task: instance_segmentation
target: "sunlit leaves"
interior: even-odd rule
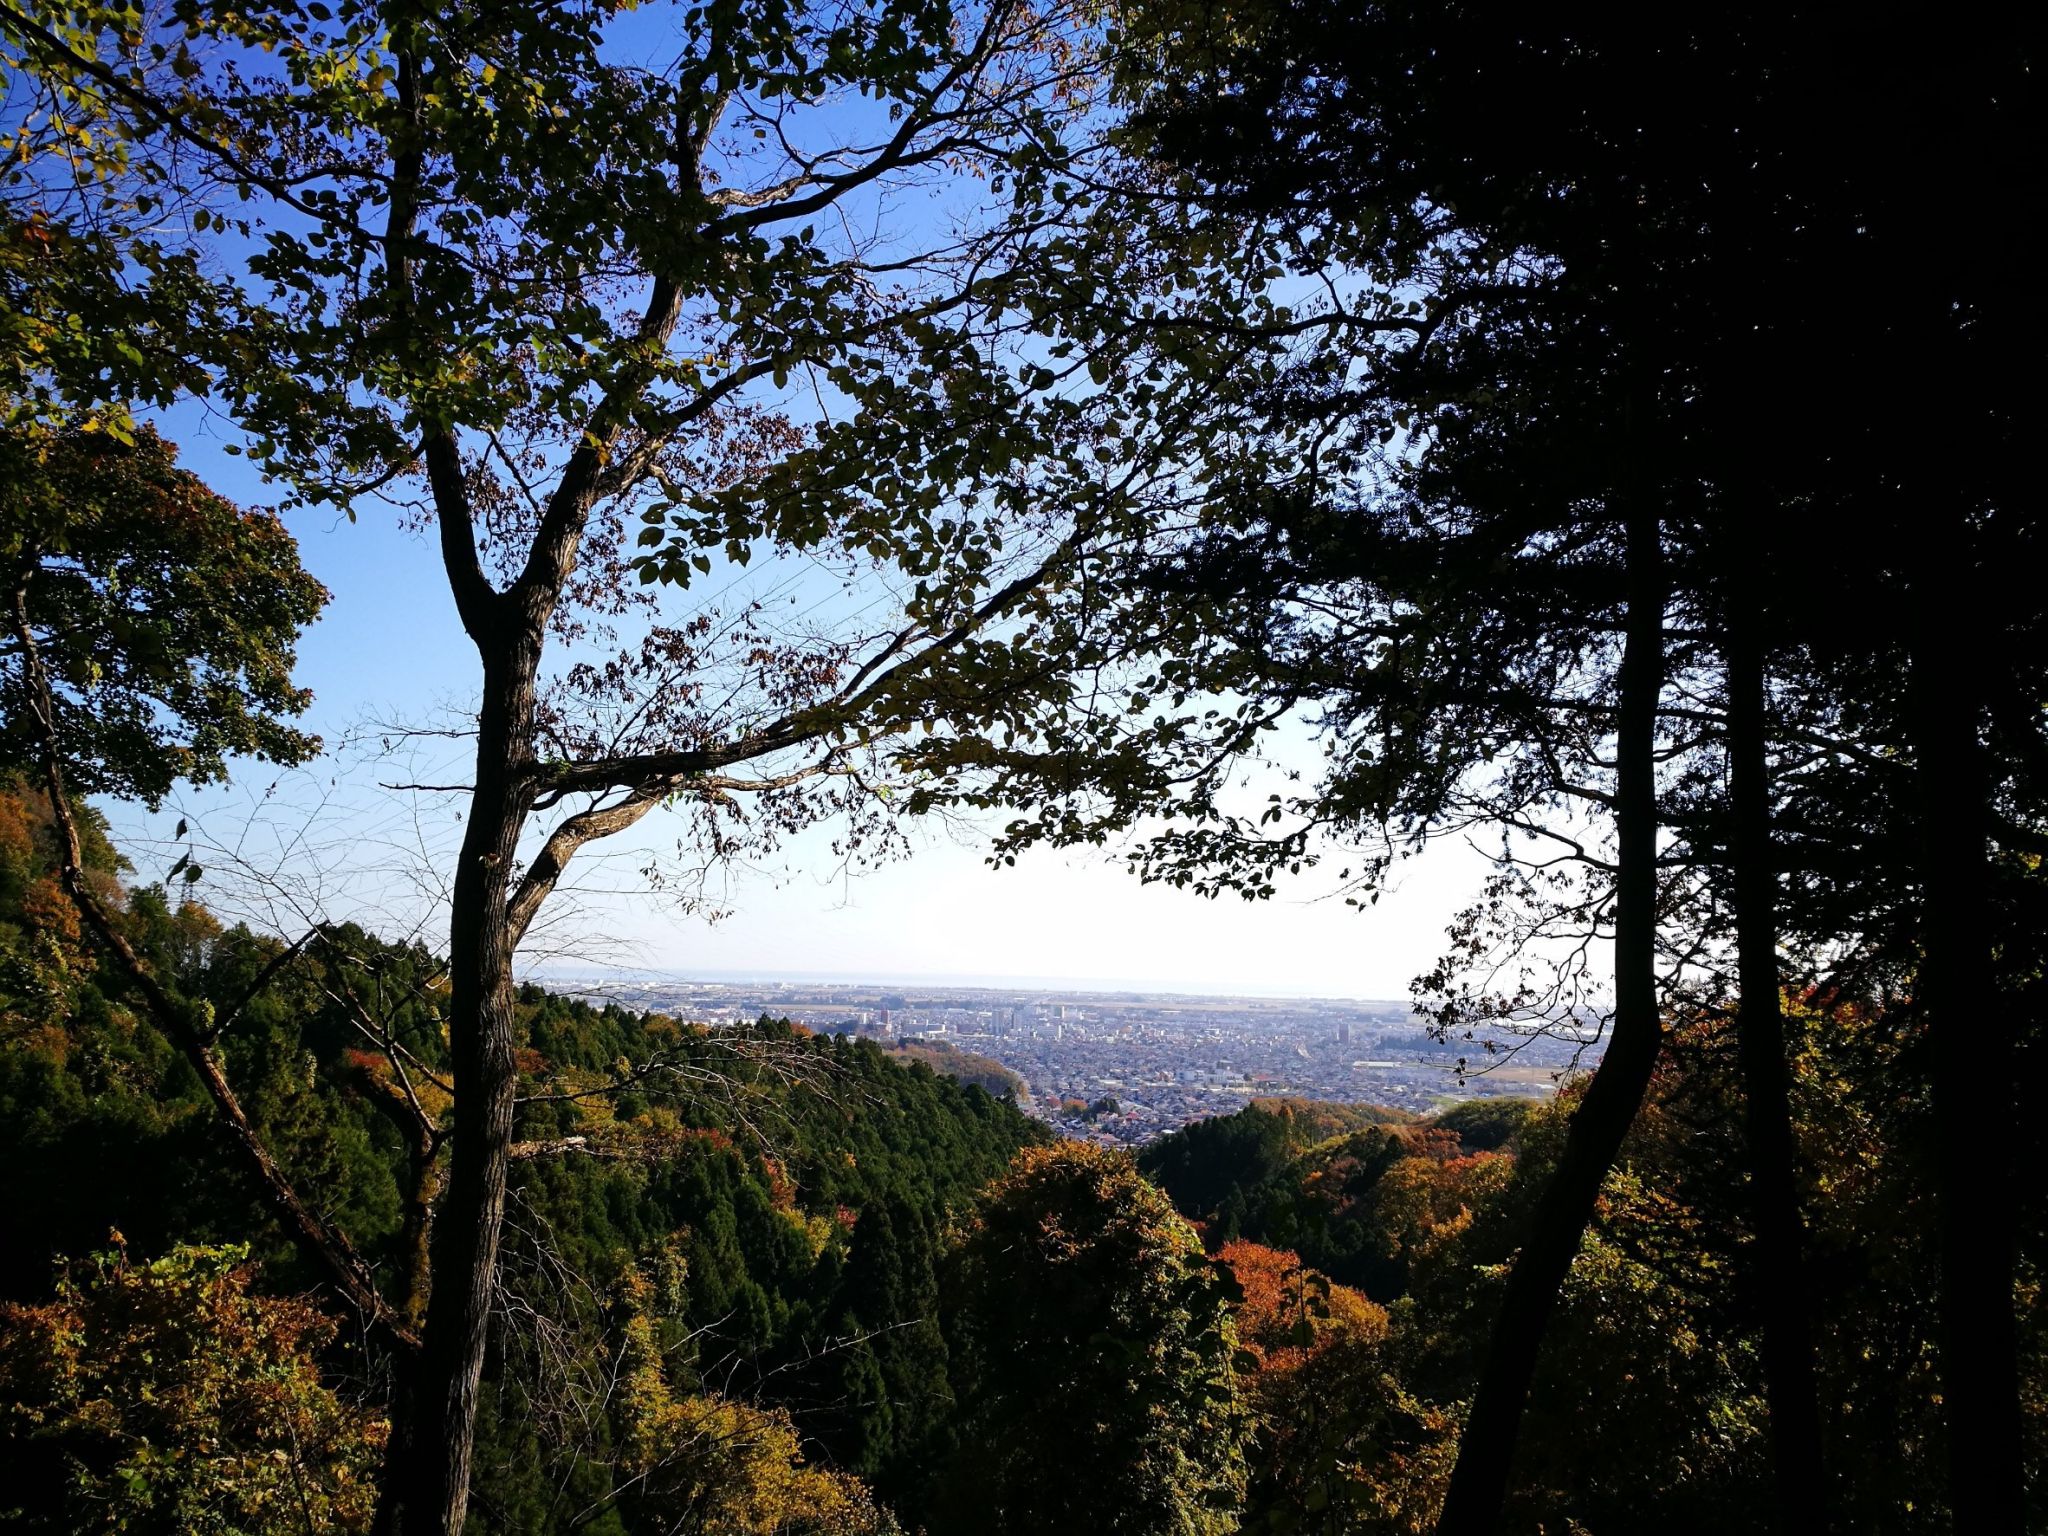
[[[304,760],[319,744],[289,723],[311,700],[290,678],[297,636],[322,607],[327,593],[300,566],[295,542],[272,515],[237,509],[176,464],[175,450],[146,428],[125,445],[106,434],[71,432],[54,438],[19,428],[0,438],[8,490],[0,547],[21,586],[27,617],[53,681],[56,736],[68,779],[82,792],[131,795],[154,803],[179,779],[203,783],[223,776],[232,755],[289,763]],[[0,663],[0,695],[6,698],[6,727],[0,734],[0,765],[37,772],[41,761],[21,658],[10,651]]]
[[[151,1263],[133,1262],[119,1248],[62,1276],[55,1301],[43,1306],[0,1305],[0,1416],[7,1430],[8,1503],[40,1522],[28,1528],[80,1532],[175,1530],[221,1536],[262,1536],[315,1529],[367,1530],[386,1426],[325,1385],[315,1358],[336,1339],[337,1325],[305,1300],[255,1294],[246,1248],[181,1248]]]

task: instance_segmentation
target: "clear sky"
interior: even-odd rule
[[[1330,880],[1307,877],[1272,902],[1253,905],[1140,884],[1112,854],[1033,853],[1000,872],[985,865],[985,839],[933,829],[914,857],[849,882],[831,879],[830,827],[789,843],[768,868],[740,877],[726,895],[731,914],[715,926],[649,894],[638,872],[647,850],[672,844],[681,827],[657,814],[596,859],[580,855],[573,884],[550,906],[554,925],[529,944],[529,968],[584,971],[603,963],[639,968],[915,977],[990,976],[1359,997],[1400,997],[1440,950],[1445,924],[1480,884],[1481,859],[1455,846],[1418,859],[1375,908],[1361,913],[1330,895]],[[434,896],[458,830],[459,797],[404,794],[379,787],[395,781],[463,782],[462,742],[425,738],[390,754],[378,750],[384,724],[429,725],[474,703],[479,673],[430,544],[371,506],[356,523],[313,509],[288,517],[306,565],[334,594],[331,606],[301,644],[299,677],[317,696],[310,723],[334,748],[324,760],[287,775],[253,764],[227,790],[187,796],[158,813],[108,806],[141,880],[166,870],[177,856],[170,829],[189,816],[207,872],[199,891],[217,910],[293,933],[316,915],[441,944]],[[229,455],[233,426],[189,405],[162,422],[189,467],[225,494],[250,505],[276,500],[245,458]],[[879,231],[909,238],[946,223],[948,190],[939,184],[869,209]],[[622,28],[619,46],[658,63],[672,45],[662,7],[651,7]]]
[[[1441,848],[1410,864],[1376,908],[1361,913],[1328,896],[1330,881],[1307,876],[1272,902],[1214,901],[1137,881],[1109,854],[1036,851],[1011,869],[989,869],[981,842],[930,828],[910,859],[847,882],[832,880],[829,828],[796,839],[765,869],[739,876],[729,892],[730,915],[714,925],[647,894],[635,871],[641,849],[672,844],[680,826],[657,815],[603,862],[583,864],[583,886],[527,962],[546,971],[620,965],[686,973],[697,970],[910,977],[967,976],[1131,983],[1193,990],[1396,998],[1439,951],[1446,921],[1477,887],[1484,862],[1464,848]],[[285,929],[310,909],[391,932],[421,921],[424,941],[437,943],[430,897],[416,883],[454,836],[454,798],[397,794],[379,785],[460,770],[461,743],[432,743],[410,759],[362,749],[364,728],[395,721],[424,722],[475,697],[477,669],[429,543],[373,509],[355,523],[315,510],[289,516],[306,564],[334,593],[330,607],[301,643],[299,677],[317,696],[310,724],[340,750],[298,774],[250,765],[228,791],[189,796],[154,816],[134,807],[107,807],[144,880],[170,864],[170,829],[188,813],[208,846],[238,846],[252,866],[291,874],[282,895],[235,885],[228,861],[216,855],[204,888],[214,903]],[[221,452],[231,430],[187,408],[164,423],[188,465],[225,493],[252,504],[273,499],[244,460]]]

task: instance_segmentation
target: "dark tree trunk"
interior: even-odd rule
[[[1996,663],[1971,644],[1963,563],[1945,546],[1915,552],[1936,571],[1934,580],[1916,594],[1909,700],[1922,840],[1922,971],[1916,991],[1931,1064],[1941,1278],[1940,1329],[1952,1506],[1956,1536],[2019,1535],[2023,1527],[2024,1484],[2015,1323],[2012,1163],[2013,1047],[2010,1021],[1995,1008],[1988,906],[1988,782],[1979,736],[1977,668]],[[1949,532],[1937,528],[1930,542],[1940,546]]]
[[[1655,517],[1635,516],[1627,528],[1628,610],[1620,675],[1615,806],[1618,852],[1615,904],[1615,1010],[1609,1046],[1568,1127],[1566,1144],[1509,1277],[1437,1529],[1437,1536],[1488,1536],[1496,1529],[1508,1491],[1512,1461],[1546,1326],[1595,1206],[1598,1191],[1643,1100],[1659,1053],[1662,1032],[1655,973],[1657,804],[1655,780],[1656,718],[1663,681],[1663,576],[1659,526]]]
[[[1747,572],[1731,574],[1727,651],[1728,725],[1732,813],[1731,846],[1739,989],[1738,1034],[1755,1245],[1751,1279],[1761,1313],[1762,1359],[1780,1529],[1787,1533],[1821,1533],[1829,1529],[1814,1347],[1797,1185],[1778,950],[1777,895],[1766,740],[1766,707],[1760,609]]]
[[[515,1096],[513,938],[506,914],[520,836],[533,800],[530,766],[539,630],[523,623],[504,636],[478,636],[485,661],[473,797],[451,896],[449,1034],[456,1096],[447,1181],[440,1211],[433,1223],[432,1274],[422,1353],[401,1400],[379,1529],[404,1536],[459,1536],[466,1514],[479,1387],[491,1318],[507,1184]]]

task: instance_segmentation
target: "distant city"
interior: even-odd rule
[[[548,978],[552,991],[715,1025],[782,1017],[817,1031],[857,1035],[1014,1098],[1027,1113],[1086,1139],[1136,1146],[1198,1119],[1233,1112],[1254,1097],[1285,1096],[1374,1104],[1425,1115],[1458,1098],[1548,1097],[1571,1071],[1596,1065],[1600,1046],[1497,1031],[1435,1040],[1406,1001],[1203,996],[1143,991],[1054,991],[998,986],[779,979],[699,980],[616,978]]]

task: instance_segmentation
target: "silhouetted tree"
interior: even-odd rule
[[[1884,722],[1934,790],[1836,784],[1842,841],[1800,855],[1848,867],[1860,804],[1909,806],[1885,857],[1903,878],[1822,930],[1805,911],[1791,925],[1823,946],[1884,927],[1925,950],[1931,1020],[1994,968],[1951,920],[1988,889],[1991,806],[2009,846],[2028,846],[2040,801],[2012,816],[2015,765],[2039,754],[2038,720],[2002,739],[2018,755],[1993,769],[1971,747],[1996,720],[2027,716],[1960,664],[1972,625],[1937,618],[1936,593],[1974,582],[1993,595],[1981,636],[2036,633],[2037,604],[2001,576],[2036,541],[2021,496],[2008,375],[2039,328],[2009,188],[2037,175],[2036,38],[2022,27],[1985,29],[1922,57],[1918,29],[1892,16],[1843,30],[1832,11],[1615,23],[1601,13],[1517,14],[1374,5],[1328,10],[1281,3],[1228,17],[1166,4],[1144,12],[1134,73],[1149,148],[1203,180],[1215,205],[1270,219],[1326,293],[1238,331],[1253,348],[1313,336],[1272,383],[1240,396],[1243,427],[1205,483],[1214,521],[1173,592],[1183,656],[1235,655],[1205,674],[1273,701],[1316,701],[1336,731],[1373,744],[1292,805],[1308,827],[1365,828],[1397,806],[1410,831],[1449,809],[1417,794],[1519,750],[1570,766],[1542,712],[1598,638],[1533,600],[1555,573],[1520,547],[1426,536],[1447,508],[1570,560],[1578,606],[1599,601],[1601,564],[1665,586],[1681,625],[1669,675],[1723,674],[1725,714],[1648,691],[1664,733],[1617,701],[1592,701],[1636,786],[1599,792],[1602,820],[1637,807],[1636,860],[1657,858],[1645,756],[1732,752],[1735,792],[1688,868],[1725,868],[1748,1044],[1750,1149],[1781,1510],[1789,1529],[1827,1522],[1777,1014],[1775,872],[1797,864],[1770,813],[1809,788],[1771,783],[1760,698],[1774,669],[1791,668],[1821,690],[1803,706],[1847,728],[1796,748],[1831,758],[1845,738]],[[2008,1243],[1981,1187],[1959,1183],[1960,1148],[1941,1163],[1949,1263],[1947,1359],[1957,1385],[1954,1498],[1972,1528],[2019,1506]],[[1591,1164],[1611,1155],[1654,1058],[1653,932],[1617,901],[1617,1009],[1643,1020],[1636,1050],[1624,1025],[1583,1108]],[[1535,1344],[1523,1330],[1482,1380],[1443,1520],[1447,1531],[1490,1529],[1501,1503]],[[1898,475],[1880,439],[1911,434],[1898,378],[1951,383],[1971,449],[1954,485]],[[1981,262],[1946,263],[1921,209],[1950,165],[1965,163],[2002,233]],[[1568,1155],[1557,1188],[1576,1187],[1525,1246],[1505,1315],[1540,1318],[1519,1279],[1560,1274],[1599,1177]],[[1469,709],[1453,661],[1416,657],[1425,614],[1499,676],[1536,655],[1518,718]],[[1227,888],[1210,870],[1249,865],[1242,826],[1198,828],[1151,871]],[[1821,576],[1870,605],[1823,640],[1836,614],[1792,613],[1760,584]],[[1535,796],[1493,810],[1548,837],[1563,821]],[[1958,1105],[1962,1059],[1937,1046],[1936,1101]],[[1908,518],[1932,508],[1940,558],[1915,562]],[[1411,684],[1401,717],[1361,729],[1392,691],[1397,656]],[[1609,619],[1645,657],[1653,638],[1633,602]],[[1306,840],[1271,836],[1259,852],[1270,868],[1299,864]],[[1594,786],[1556,771],[1521,781],[1580,796]],[[2019,641],[2013,700],[2031,687],[2033,646]],[[1806,669],[1806,646],[1836,658],[1829,682]],[[1937,831],[1937,801],[1966,829],[1960,840]],[[1920,614],[1902,629],[1884,603],[1893,594]],[[1627,541],[1577,543],[1603,522]],[[2001,1046],[1976,1057],[2003,1084]],[[1678,941],[1681,956],[1715,941],[1705,930]],[[1619,858],[1616,893],[1644,877]],[[1871,668],[1869,649],[1906,664]]]

